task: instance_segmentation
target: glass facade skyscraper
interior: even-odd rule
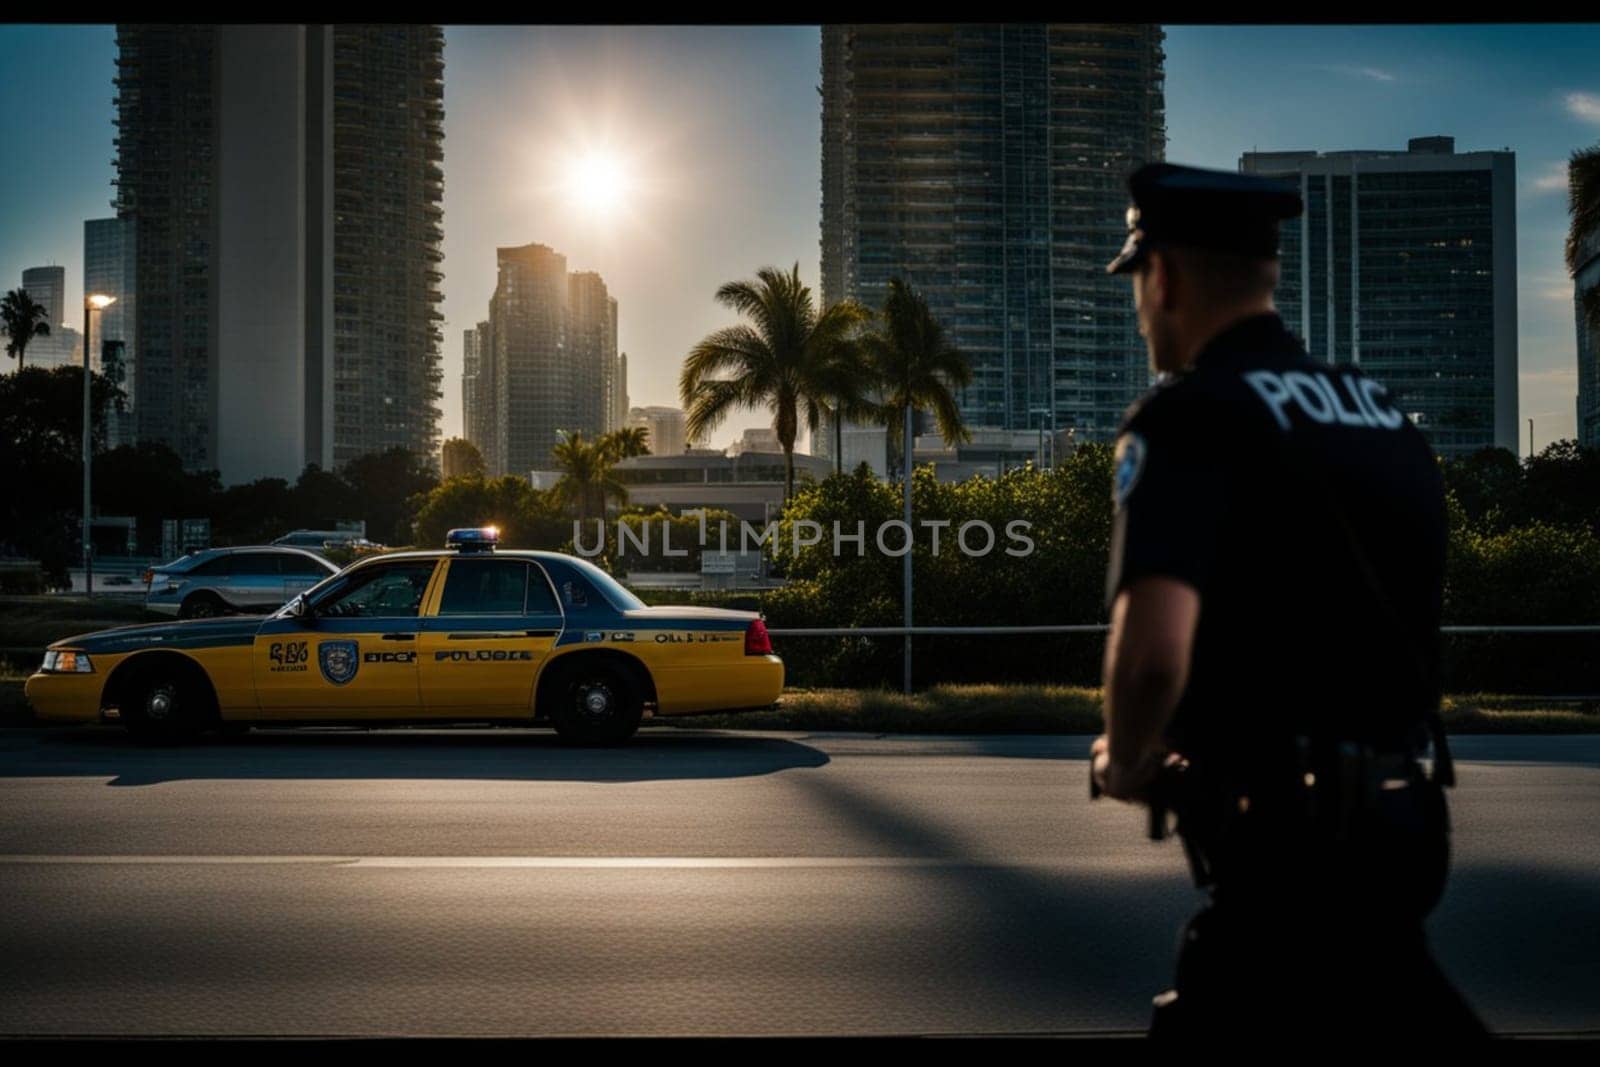
[[[1491,445],[1517,451],[1517,337],[1514,155],[1509,152],[1456,153],[1452,137],[1412,138],[1406,151],[1254,152],[1242,156],[1241,171],[1279,177],[1298,186],[1307,207],[1302,217],[1281,227],[1282,276],[1277,294],[1278,308],[1314,358],[1357,365],[1386,386],[1399,409],[1415,421],[1441,456],[1460,456]]]
[[[1162,31],[1157,26],[1016,24],[1012,25],[832,25],[822,30],[822,275],[825,301],[851,299],[881,307],[890,278],[900,277],[919,291],[973,366],[973,381],[958,397],[968,425],[1016,430],[1076,431],[1079,440],[1111,438],[1127,405],[1148,385],[1145,349],[1137,330],[1126,280],[1103,273],[1125,236],[1126,176],[1137,166],[1165,155]],[[819,432],[813,451],[829,453],[833,435]]]
[[[468,426],[469,439],[480,447],[492,475],[521,475],[553,468],[553,451],[562,431],[579,432],[590,441],[608,430],[607,378],[624,374],[616,351],[617,306],[599,273],[589,272],[568,273],[566,256],[542,244],[497,249],[498,273],[488,321],[467,338],[467,353],[476,356],[463,387],[473,390],[468,410],[476,416]]]
[[[1575,234],[1570,249],[1569,263],[1574,280],[1576,342],[1578,377],[1576,429],[1578,444],[1590,448],[1600,449],[1600,328],[1590,325],[1600,321],[1600,227],[1594,227],[1584,234]],[[1591,151],[1600,155],[1600,148]]]
[[[110,218],[87,220],[84,225],[84,294],[108,294],[116,299],[115,303],[91,316],[91,362],[98,373],[106,373],[105,359],[108,345],[115,345],[116,365],[110,369],[125,395],[122,411],[108,411],[107,439],[111,447],[132,444],[135,440],[135,415],[133,398],[137,390],[137,368],[131,358],[136,349],[132,329],[136,316],[134,243],[131,219]]]

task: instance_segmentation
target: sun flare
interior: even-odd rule
[[[630,182],[626,167],[618,156],[609,152],[592,150],[574,157],[568,165],[567,190],[575,206],[593,217],[609,217],[621,211],[626,205],[630,190]]]

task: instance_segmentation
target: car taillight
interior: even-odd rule
[[[765,655],[772,654],[773,649],[769,633],[763,621],[757,618],[748,625],[745,636],[745,655]]]

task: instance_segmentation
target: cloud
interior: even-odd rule
[[[1319,64],[1314,65],[1314,69],[1320,69],[1342,74],[1352,77],[1362,78],[1382,82],[1395,82],[1398,78],[1394,73],[1377,68],[1352,65],[1339,65]]]
[[[1567,191],[1569,187],[1569,178],[1568,163],[1564,161],[1559,161],[1548,164],[1544,172],[1531,181],[1531,188],[1536,191],[1543,192]]]
[[[1583,92],[1574,92],[1568,94],[1565,99],[1566,109],[1571,116],[1580,120],[1600,125],[1600,95]]]

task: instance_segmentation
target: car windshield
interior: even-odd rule
[[[639,609],[645,607],[644,603],[629,590],[600,568],[586,561],[574,558],[567,561],[617,610],[622,611]]]

